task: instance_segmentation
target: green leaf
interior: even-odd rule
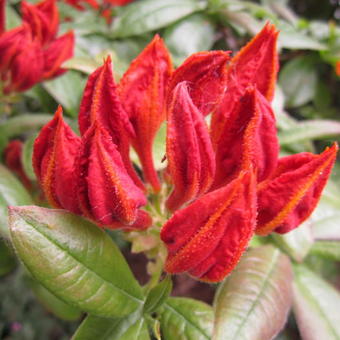
[[[314,58],[309,56],[300,56],[302,57],[297,57],[286,63],[281,72],[280,73],[279,82],[281,86],[286,97],[286,107],[298,107],[308,102],[314,98],[317,81],[317,73],[315,65]]]
[[[124,318],[116,319],[102,318],[89,315],[82,323],[73,336],[71,340],[145,340],[149,340],[149,335],[145,320],[141,317],[140,310]]]
[[[207,340],[211,339],[211,336],[213,324],[213,312],[210,306],[202,302],[187,298],[169,298],[164,305],[160,314],[161,320],[161,325],[162,339],[167,340]]]
[[[26,113],[28,114],[24,114],[9,119],[0,125],[0,135],[4,135],[8,137],[8,138],[21,135],[21,134],[36,130],[40,128],[51,120],[52,116],[48,114],[43,113],[39,114],[33,113],[35,114]]]
[[[20,25],[21,23],[21,19],[17,12],[9,5],[6,5],[6,15],[5,17],[6,21],[5,26],[6,30],[10,30]]]
[[[80,311],[72,306],[63,302],[32,278],[28,276],[26,278],[30,287],[41,304],[50,312],[59,318],[70,321],[74,321],[79,319],[81,315]]]
[[[34,142],[36,138],[36,135],[32,136],[26,140],[23,146],[21,160],[24,171],[28,178],[32,180],[36,180],[36,177],[33,168],[32,162],[33,148]]]
[[[115,20],[112,29],[112,35],[116,38],[121,38],[138,35],[165,27],[172,23],[193,13],[202,10],[206,7],[205,1],[193,0],[145,0],[135,2],[123,9]]]
[[[11,238],[18,255],[33,276],[44,286],[60,299],[86,312],[105,317],[120,317],[131,313],[143,305],[141,288],[133,276],[124,258],[109,236],[102,230],[88,221],[66,211],[49,209],[32,206],[11,208],[10,219]]]
[[[298,327],[302,338],[310,340],[318,340],[323,339],[332,340],[336,340],[340,339],[340,294],[329,284],[320,277],[302,265],[296,265],[294,268],[294,283],[293,287],[294,295],[293,308]]]
[[[282,250],[292,257],[295,261],[300,262],[307,256],[312,246],[314,241],[313,236],[311,230],[311,225],[310,221],[306,221],[297,228],[293,230],[288,233],[281,235],[282,234],[273,233],[271,236],[277,246]]]
[[[16,263],[14,255],[11,251],[7,246],[4,241],[0,238],[0,276],[4,276],[10,272],[16,267]]]
[[[338,241],[316,241],[311,249],[311,254],[316,255],[333,260],[338,261],[340,261],[340,242]]]
[[[323,139],[340,135],[340,122],[329,120],[316,120],[305,121],[298,123],[293,127],[289,129],[279,132],[280,145],[284,145],[300,142],[313,139]]]
[[[29,194],[21,183],[7,168],[0,164],[0,235],[6,238],[9,238],[8,219],[7,206],[17,205],[15,206],[32,204],[33,203],[32,199]]]
[[[47,81],[43,83],[43,86],[50,95],[56,100],[58,104],[62,105],[65,110],[72,116],[75,117],[78,113],[79,104],[81,99],[83,90],[85,86],[85,80],[81,77],[79,73],[74,71],[68,71],[63,75],[52,80]]]
[[[173,57],[176,65],[180,65],[188,56],[196,52],[201,51],[210,50],[214,44],[215,36],[214,26],[206,16],[201,14],[194,14],[167,28],[164,33],[163,38]]]
[[[330,180],[324,190],[320,201],[317,207],[313,213],[311,217],[312,225],[312,229],[315,239],[320,240],[340,240],[340,226],[339,222],[340,218],[340,192],[337,185],[334,181]]]
[[[151,313],[157,310],[159,307],[163,305],[163,304],[170,294],[172,290],[172,281],[170,276],[168,276],[156,286],[150,290],[149,294],[147,296],[144,306],[144,312],[147,313]]]
[[[271,246],[263,246],[249,251],[243,258],[231,275],[221,284],[215,297],[214,307],[215,311],[215,325],[212,340],[267,340],[271,339],[277,335],[284,325],[291,305],[292,295],[292,271],[290,262],[288,257],[283,254],[277,249]]]
[[[304,49],[307,50],[318,50],[316,51],[327,49],[326,45],[325,45],[321,43],[317,40],[301,32],[295,31],[284,30],[280,31],[279,39],[279,43],[281,47],[289,49],[298,50]]]

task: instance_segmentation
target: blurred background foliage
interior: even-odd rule
[[[50,119],[58,104],[62,104],[71,125],[75,127],[79,104],[87,76],[100,65],[107,54],[112,56],[117,81],[130,63],[157,32],[163,37],[177,66],[190,54],[203,50],[220,49],[238,51],[268,20],[274,23],[281,32],[279,39],[280,65],[279,80],[273,105],[277,119],[282,153],[309,151],[318,152],[335,140],[340,140],[340,0],[270,0],[252,1],[230,0],[137,0],[126,6],[111,8],[113,19],[109,26],[98,11],[89,8],[80,12],[62,1],[58,3],[61,14],[61,33],[74,28],[76,35],[75,57],[63,65],[71,71],[56,79],[39,84],[23,94],[13,95],[0,103],[0,151],[4,149],[10,139],[19,138],[25,142],[22,160],[27,176],[34,181],[31,163],[32,142],[38,129]],[[49,339],[68,339],[79,323],[80,313],[69,306],[60,306],[58,301],[34,281],[19,267],[5,241],[0,241],[0,339],[44,340]],[[273,241],[299,263],[304,259],[307,265],[336,286],[340,286],[339,264],[340,258],[340,167],[338,163],[321,202],[311,219],[313,237],[309,228],[300,228],[295,234],[291,233],[285,236],[275,236]],[[15,0],[7,3],[7,28],[16,27],[20,22],[20,3]],[[289,327],[277,338],[281,340],[299,339],[294,318],[290,318]],[[156,157],[162,159],[164,152],[164,133],[159,133],[155,149]],[[8,202],[6,192],[0,195],[1,211],[0,223],[5,224],[6,212],[4,207]],[[1,168],[0,186],[6,181],[17,181],[14,177]],[[20,193],[21,204],[29,204],[31,200]],[[19,204],[14,195],[10,204]],[[38,305],[36,298],[43,303]]]

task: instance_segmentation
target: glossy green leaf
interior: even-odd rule
[[[340,241],[340,191],[337,186],[337,184],[332,180],[330,180],[327,185],[323,192],[321,199],[317,207],[313,213],[311,217],[312,225],[312,231],[315,239],[320,240],[336,240]]]
[[[141,288],[133,276],[124,258],[109,236],[105,232],[88,221],[66,211],[49,209],[32,206],[13,207],[10,212],[10,226],[12,242],[20,258],[31,273],[38,281],[59,298],[86,312],[105,317],[119,317],[129,314],[142,307],[142,293]]]
[[[315,340],[325,339],[330,340],[336,340],[340,339],[340,294],[329,284],[320,277],[302,265],[297,265],[294,269],[294,282],[293,289],[294,293],[293,308],[297,323],[302,339]]]
[[[202,302],[187,298],[169,298],[163,307],[160,313],[160,316],[162,339],[167,340],[210,340],[211,338],[213,323],[213,312],[210,306]]]
[[[36,177],[33,168],[32,162],[33,148],[34,142],[36,138],[36,135],[32,136],[26,140],[23,146],[21,160],[24,171],[28,178],[32,180],[36,180]]]
[[[288,233],[284,234],[279,234],[275,233],[271,234],[271,236],[275,243],[282,250],[292,257],[296,262],[302,262],[305,257],[309,252],[312,246],[314,241],[311,229],[311,225],[310,221],[306,221],[297,228]]]
[[[311,254],[316,255],[333,260],[338,261],[340,261],[340,242],[338,241],[316,241],[311,249]]]
[[[6,5],[6,21],[5,26],[6,30],[9,30],[14,28],[20,25],[21,23],[21,19],[17,12],[9,5]]]
[[[205,1],[195,0],[146,0],[142,1],[137,1],[124,8],[116,18],[113,25],[112,33],[115,38],[121,38],[138,35],[165,27],[172,23],[193,13],[201,10],[206,7]]]
[[[210,50],[214,43],[215,35],[214,27],[209,18],[201,14],[195,14],[182,20],[167,28],[164,33],[163,38],[173,57],[174,61],[177,65],[181,64],[188,56],[196,52]]]
[[[236,268],[228,278],[221,284],[215,297],[214,305],[215,313],[215,325],[212,340],[267,340],[271,339],[278,334],[285,324],[292,299],[292,268],[288,257],[272,246],[263,246],[249,251],[242,259]]]
[[[149,335],[146,323],[139,311],[137,311],[124,318],[116,319],[95,317],[90,315],[84,320],[73,336],[72,340],[144,340],[149,340]]]
[[[172,290],[172,281],[170,276],[167,276],[166,278],[153,288],[150,291],[147,296],[144,306],[144,312],[147,313],[151,313],[155,311],[161,306],[163,305],[163,304],[170,294]]]
[[[280,144],[283,145],[300,142],[313,139],[323,139],[340,135],[340,123],[336,121],[328,120],[319,120],[315,120],[305,121],[297,123],[294,127],[280,132],[279,133]]]
[[[33,131],[40,128],[51,120],[52,116],[48,114],[43,114],[45,113],[39,114],[33,113],[31,114],[22,114],[19,116],[14,117],[9,119],[0,125],[0,134],[5,136],[10,137],[18,136],[29,131]]]
[[[308,56],[301,56],[293,59],[287,63],[285,65],[280,73],[279,82],[286,97],[286,107],[297,107],[307,103],[314,97],[317,81],[317,73],[314,61],[314,59]]]
[[[16,266],[16,261],[13,253],[12,252],[1,238],[0,239],[0,276],[6,275],[7,274],[13,270]]]
[[[63,75],[52,80],[47,81],[43,83],[43,86],[50,95],[55,99],[58,104],[62,105],[65,110],[72,116],[76,116],[78,114],[78,110],[83,91],[85,84],[85,79],[82,78],[78,72],[72,70],[67,72]]]
[[[33,203],[32,199],[29,194],[21,183],[7,168],[0,164],[0,236],[7,238],[9,238],[8,220],[8,216],[7,207],[15,205],[16,206],[32,204]]]
[[[80,311],[72,306],[63,302],[36,281],[30,277],[26,277],[26,281],[27,280],[30,287],[41,304],[50,312],[59,318],[70,321],[74,321],[79,319],[81,315]]]
[[[296,31],[282,30],[280,31],[279,40],[279,45],[284,48],[296,50],[302,50],[300,49],[311,50],[323,50],[327,48],[324,44],[321,43],[317,40],[301,32]]]

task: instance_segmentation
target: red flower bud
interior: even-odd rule
[[[151,184],[155,191],[160,191],[160,183],[153,163],[152,152],[152,147],[155,136],[161,124],[165,120],[164,104],[165,90],[170,76],[172,72],[172,66],[169,53],[160,37],[157,34],[138,57],[133,61],[121,80],[119,86],[121,100],[133,126],[135,131],[135,136],[130,140],[140,159],[143,169],[145,180]]]
[[[120,153],[125,166],[130,176],[139,187],[144,188],[143,184],[134,170],[129,157],[129,135],[131,136],[135,133],[127,115],[123,108],[117,93],[117,87],[114,81],[110,56],[108,57],[104,65],[91,74],[86,85],[80,107],[79,118],[79,128],[82,136],[84,135],[91,125],[96,122],[100,126],[105,128],[110,134],[114,144],[116,145]]]
[[[219,103],[226,89],[226,63],[230,60],[229,52],[223,51],[210,51],[208,52],[199,52],[194,54],[187,58],[181,66],[177,68],[173,75],[169,84],[168,93],[168,104],[169,106],[172,99],[172,94],[177,84],[184,81],[188,81],[189,93],[193,102],[202,113],[206,115],[214,111],[216,107]]]
[[[76,194],[77,193],[76,180],[78,175],[75,171],[75,160],[79,150],[80,143],[80,139],[63,120],[61,107],[59,107],[52,121],[45,125],[41,131],[34,144],[33,157],[33,164],[34,170],[39,181],[46,198],[51,205],[56,208],[63,208],[75,213],[80,213],[79,207]]]
[[[241,170],[248,169],[250,165],[254,168],[258,181],[261,181],[268,177],[276,169],[279,148],[274,114],[271,109],[270,105],[260,92],[251,86],[246,91],[233,112],[231,112],[221,132],[221,136],[216,146],[216,173],[213,188],[217,188],[229,182],[238,175]]]
[[[168,251],[168,256],[165,266],[165,270],[170,273],[176,273],[187,272],[203,281],[214,282],[221,281],[235,267],[254,232],[256,213],[256,189],[254,176],[249,171],[241,173],[239,177],[226,186],[202,196],[184,209],[177,211],[161,230],[161,238],[166,244]]]
[[[316,155],[309,153],[302,153],[285,157],[280,159],[276,171],[267,180],[259,184],[258,189],[258,223],[256,232],[260,235],[266,235],[273,231],[281,233],[285,233],[297,227],[305,220],[309,217],[319,200],[323,189],[330,175],[331,170],[336,158],[338,147],[335,143],[331,148],[327,148],[322,154]]]
[[[43,78],[48,79],[53,78],[62,74],[68,70],[60,68],[60,67],[65,61],[69,59],[73,56],[74,44],[74,34],[72,30],[51,42],[47,49],[44,50],[44,69]]]
[[[58,9],[56,4],[56,0],[44,0],[34,5],[29,3],[25,1],[22,2],[22,15],[23,21],[29,24],[31,28],[33,36],[40,41],[43,45],[52,41],[55,37],[57,33],[59,24],[59,16]]]
[[[119,228],[123,225],[132,225],[136,220],[138,216],[138,208],[146,204],[146,198],[141,190],[134,183],[127,172],[119,152],[111,136],[101,124],[95,122],[87,131],[82,138],[80,150],[76,168],[78,174],[77,179],[78,197],[81,210],[85,216],[105,226],[115,225],[120,222]]]
[[[167,206],[172,212],[185,203],[190,201],[203,194],[210,188],[215,174],[215,157],[206,123],[202,114],[193,103],[189,95],[187,82],[182,82],[177,85],[173,92],[173,99],[168,111],[167,140],[167,157],[169,166],[169,170],[174,187],[174,189],[167,201]]]
[[[274,25],[267,23],[265,27],[243,48],[231,60],[227,68],[227,83],[226,81],[227,90],[218,108],[213,115],[211,125],[211,133],[214,142],[219,139],[221,131],[221,126],[223,126],[230,113],[234,110],[234,106],[238,103],[239,99],[244,93],[246,89],[249,85],[254,85],[259,91],[264,96],[270,101],[272,100],[274,93],[278,69],[278,57],[276,49],[276,45],[278,33]]]

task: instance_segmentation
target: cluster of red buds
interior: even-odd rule
[[[5,0],[0,0],[0,78],[3,83],[3,91],[6,95],[11,92],[18,92],[27,90],[39,82],[56,77],[67,71],[61,67],[62,63],[73,56],[74,44],[74,33],[71,31],[57,38],[59,23],[59,15],[56,0],[44,0],[35,5],[22,1],[21,5],[22,23],[19,27],[6,31],[5,28]]]
[[[63,120],[61,108],[57,109],[54,119],[44,127],[35,142],[33,160],[34,169],[47,199],[52,206],[65,209],[84,216],[106,228],[143,229],[152,224],[152,217],[140,208],[147,204],[146,182],[153,198],[165,186],[172,190],[165,203],[165,215],[173,214],[161,229],[160,236],[169,251],[164,270],[170,273],[186,272],[202,281],[215,282],[222,280],[235,266],[254,234],[265,235],[274,232],[285,233],[297,227],[310,216],[320,197],[336,157],[337,144],[318,155],[306,152],[280,158],[275,118],[271,106],[278,69],[276,45],[278,33],[273,25],[268,24],[233,59],[227,51],[200,52],[191,56],[174,71],[169,54],[162,40],[157,35],[132,63],[118,84],[114,81],[110,58],[90,76],[85,89],[79,112],[79,128],[81,137],[77,136]],[[157,131],[165,119],[167,123],[166,154],[167,168],[160,173],[155,170],[152,153],[152,147]],[[143,172],[140,178],[129,159],[130,144],[139,156]]]

